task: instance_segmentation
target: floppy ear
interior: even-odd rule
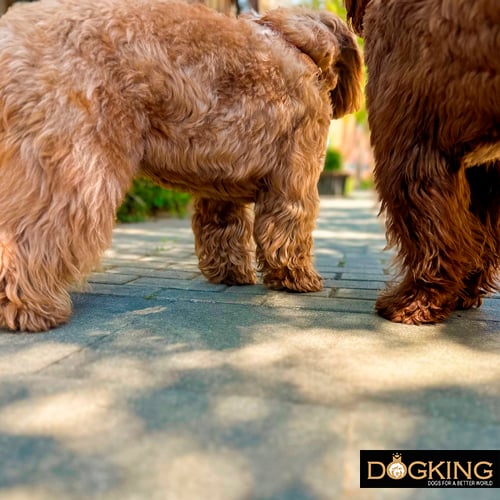
[[[307,10],[299,8],[291,9],[282,9],[269,10],[257,23],[266,25],[279,32],[287,42],[294,45],[313,60],[321,71],[320,78],[324,86],[330,93],[333,111],[333,117],[337,118],[354,111],[360,106],[361,96],[362,60],[355,36],[340,18],[328,12]]]
[[[355,32],[361,36],[363,31],[363,21],[364,13],[368,4],[369,4],[371,0],[344,0],[345,7],[347,12],[347,18],[350,24],[353,28]]]
[[[330,93],[333,111],[333,118],[339,118],[346,114],[354,112],[360,108],[362,100],[363,60],[356,36],[346,25],[343,21],[329,13],[325,12],[321,12],[320,17],[323,23],[329,30],[335,34],[340,50],[337,58],[330,67],[330,71],[337,75],[337,85]]]

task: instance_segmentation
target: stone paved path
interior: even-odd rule
[[[175,500],[278,499],[497,499],[492,490],[359,489],[359,449],[500,449],[500,297],[488,298],[481,309],[455,314],[445,324],[418,328],[391,324],[372,313],[376,293],[388,279],[388,255],[382,252],[385,242],[372,197],[358,195],[350,199],[323,199],[315,237],[317,266],[325,279],[325,291],[306,295],[267,291],[261,287],[228,287],[208,284],[198,273],[188,220],[164,220],[116,227],[113,247],[104,258],[102,272],[92,275],[90,292],[74,295],[75,313],[68,325],[44,335],[0,335],[0,499],[171,499]]]

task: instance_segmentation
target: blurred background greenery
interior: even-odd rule
[[[117,219],[122,222],[135,222],[142,221],[161,212],[166,213],[173,214],[181,217],[185,215],[191,198],[189,194],[166,189],[144,178],[135,179],[130,190],[126,195],[124,200],[117,212]]]

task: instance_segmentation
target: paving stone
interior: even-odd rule
[[[378,270],[373,269],[371,272],[362,272],[360,271],[356,272],[352,272],[349,270],[340,274],[340,279],[345,280],[364,281],[368,279],[371,280],[375,280],[383,282],[387,279],[387,277],[382,270],[378,269]]]
[[[295,294],[282,294],[269,297],[264,301],[264,305],[272,307],[280,307],[317,310],[324,310],[340,312],[357,312],[362,313],[373,312],[374,305],[372,300],[355,300],[339,298],[317,297],[307,297],[303,295]]]
[[[379,280],[384,280],[388,278],[381,266],[379,265],[371,267],[359,268],[352,268],[333,266],[326,266],[321,267],[316,266],[316,268],[324,278],[327,277],[332,277],[339,276],[343,277],[349,273],[349,277],[344,279],[351,279],[362,280],[371,279],[374,277]],[[351,277],[352,275],[356,275],[356,277]]]
[[[111,270],[106,271],[108,272],[94,273],[90,276],[88,280],[91,283],[95,283],[114,284],[119,285],[128,283],[139,278],[139,274],[121,274],[115,273]]]
[[[376,280],[355,280],[333,279],[324,279],[324,286],[332,288],[341,288],[360,289],[377,290],[381,290],[385,288],[386,284],[384,281]]]
[[[185,280],[171,278],[167,277],[161,278],[144,277],[138,279],[131,283],[132,286],[149,287],[159,287],[162,289],[172,289],[187,290],[200,291],[223,292],[228,286],[221,284],[214,284],[204,280],[198,280],[194,279],[190,280],[183,279]]]
[[[242,295],[266,295],[272,293],[268,288],[261,284],[257,284],[253,285],[231,286],[227,288],[224,292],[226,294],[230,294],[235,296]]]
[[[371,300],[374,302],[378,294],[378,290],[356,289],[340,288],[338,289],[334,289],[333,294],[334,298],[354,299],[355,300],[360,299],[364,299]]]
[[[158,278],[187,280],[192,279],[202,274],[198,271],[185,270],[168,268],[166,269],[146,269],[139,267],[127,266],[111,268],[108,272],[116,274],[135,274],[142,277],[151,277]]]

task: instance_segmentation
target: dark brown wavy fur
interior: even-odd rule
[[[365,11],[367,7],[371,0],[344,0],[345,7],[347,12],[347,17],[350,24],[356,33],[361,36],[363,32],[363,22]]]
[[[386,219],[389,245],[397,247],[402,277],[401,283],[380,295],[376,306],[381,315],[394,321],[416,324],[442,321],[455,309],[479,306],[484,295],[498,288],[500,231],[500,8],[497,0],[389,0],[377,2],[345,1],[353,28],[364,35],[366,64],[368,69],[367,100],[371,137],[376,162],[375,178]]]

